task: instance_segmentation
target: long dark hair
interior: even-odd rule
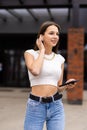
[[[56,23],[52,21],[47,21],[45,22],[41,25],[41,26],[39,31],[37,35],[37,37],[38,39],[41,33],[43,36],[46,30],[49,26],[54,25],[58,28],[58,29],[60,33],[60,26]],[[59,42],[55,47],[54,46],[52,51],[56,53],[57,53],[59,44]],[[35,45],[34,50],[38,50],[38,48],[36,44]]]

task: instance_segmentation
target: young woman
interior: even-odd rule
[[[64,109],[62,101],[62,95],[59,93],[61,92],[69,88],[69,89],[74,87],[75,85],[76,84],[71,85],[67,85],[60,87],[60,84],[61,86],[63,80],[64,62],[65,60],[63,56],[59,54],[57,54],[58,50],[58,45],[60,30],[60,26],[54,22],[50,21],[45,21],[41,26],[38,35],[35,45],[35,47],[34,49],[26,50],[24,54],[25,62],[28,70],[29,78],[31,86],[31,92],[28,99],[26,112],[24,126],[24,130],[42,130],[43,128],[44,122],[46,122],[46,124],[47,130],[64,130],[65,118],[64,113]],[[67,82],[74,80],[75,79],[69,79]]]

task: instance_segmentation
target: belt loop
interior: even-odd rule
[[[54,103],[54,96],[52,94],[51,98],[52,96],[52,100]]]
[[[41,96],[39,102],[42,102],[42,98]]]

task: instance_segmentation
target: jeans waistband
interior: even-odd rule
[[[50,103],[59,99],[62,98],[62,94],[59,94],[58,92],[52,96],[46,97],[42,97],[36,96],[30,93],[29,98],[33,100],[38,101],[42,103]]]

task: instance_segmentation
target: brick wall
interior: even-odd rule
[[[68,103],[75,104],[82,104],[83,96],[84,79],[84,50],[83,52],[84,48],[84,29],[82,28],[70,28],[68,31],[68,49],[67,47],[68,51],[67,60],[68,66],[67,71],[68,69],[67,78],[67,79],[72,78],[79,79],[79,81],[74,89],[72,89],[68,91],[67,92],[67,97]]]

